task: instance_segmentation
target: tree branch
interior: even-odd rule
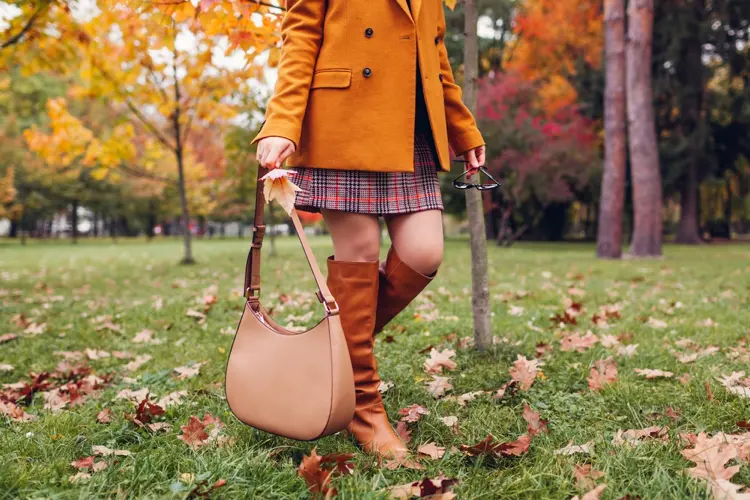
[[[32,15],[26,23],[22,28],[20,32],[13,36],[5,42],[0,45],[0,50],[4,49],[19,42],[19,41],[31,28],[43,11],[47,9],[51,2],[47,1],[42,4]]]

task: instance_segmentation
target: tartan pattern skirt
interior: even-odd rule
[[[379,215],[407,213],[433,209],[444,210],[438,176],[439,166],[430,130],[415,133],[414,162],[414,172],[380,172],[294,167],[294,172],[288,178],[302,190],[296,193],[295,206],[297,210],[308,212],[319,212],[324,209]]]

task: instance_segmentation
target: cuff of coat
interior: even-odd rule
[[[470,150],[486,144],[479,130],[474,127],[451,138],[451,146],[454,152],[457,156],[461,156]]]
[[[287,123],[275,121],[265,121],[256,137],[251,141],[251,145],[256,143],[260,140],[267,137],[280,137],[285,138],[293,142],[296,151],[299,143],[301,132],[298,126]]]

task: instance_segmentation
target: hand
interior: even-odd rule
[[[467,169],[468,171],[465,177],[469,178],[475,174],[476,174],[479,168],[485,165],[485,144],[477,147],[466,152],[463,157],[467,162]]]
[[[272,136],[261,139],[258,143],[256,157],[260,165],[264,168],[272,170],[280,167],[283,163],[296,149],[294,143],[288,139],[281,137]]]

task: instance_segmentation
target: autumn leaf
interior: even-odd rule
[[[298,469],[298,475],[304,479],[310,492],[314,494],[320,494],[331,497],[336,495],[336,490],[330,487],[330,481],[333,476],[339,474],[350,474],[353,468],[349,461],[355,455],[351,454],[330,455],[322,456],[318,456],[314,447],[309,456],[304,455]]]
[[[524,408],[522,416],[527,423],[528,434],[533,437],[534,436],[541,433],[548,433],[549,431],[547,425],[548,421],[541,419],[539,413],[533,411],[529,405],[524,402]]]
[[[561,455],[566,456],[573,455],[578,453],[587,455],[591,453],[594,445],[593,441],[591,441],[581,445],[574,445],[572,440],[570,440],[567,446],[554,451],[554,455]]]
[[[634,371],[640,375],[644,376],[647,379],[660,378],[671,378],[674,374],[671,372],[665,371],[658,369],[635,369]]]
[[[195,416],[190,416],[189,423],[186,425],[181,426],[182,435],[181,433],[178,438],[187,444],[191,448],[196,449],[205,444],[205,442],[209,437],[205,430],[205,424]]]
[[[404,444],[408,445],[411,439],[411,432],[408,428],[408,424],[402,420],[398,422],[395,430],[396,434],[400,437]]]
[[[442,458],[445,452],[445,448],[438,446],[433,442],[430,442],[425,444],[418,447],[417,452],[420,454],[425,455],[433,459],[438,459]]]
[[[519,354],[516,361],[514,362],[513,367],[509,369],[509,371],[511,378],[519,383],[521,390],[528,390],[536,380],[540,365],[541,367],[545,363],[537,359],[531,360]]]
[[[302,190],[288,179],[289,173],[296,173],[295,171],[278,168],[275,168],[262,177],[264,197],[267,203],[276,200],[280,204],[287,214],[291,215],[296,197],[296,192]]]
[[[124,450],[111,449],[105,446],[101,445],[92,445],[92,451],[95,455],[102,456],[128,456],[132,455],[132,451]]]
[[[428,359],[424,363],[424,370],[429,374],[442,373],[442,369],[445,368],[448,370],[454,370],[457,366],[456,362],[451,359],[456,353],[452,350],[447,349],[440,351],[434,348],[430,351]]]
[[[505,397],[506,393],[511,396],[517,391],[519,383],[517,380],[511,380],[502,386],[497,390],[493,396],[493,399],[501,399]]]
[[[570,500],[598,500],[605,488],[606,490],[606,484],[601,484],[592,490],[583,495],[582,497],[575,496]]]
[[[578,488],[590,490],[596,487],[595,480],[604,476],[604,473],[593,469],[591,464],[584,464],[582,465],[575,465],[573,474],[576,479]]]
[[[407,500],[413,498],[430,498],[436,500],[452,500],[457,497],[451,490],[459,481],[455,479],[449,479],[439,476],[438,478],[432,479],[427,478],[420,481],[399,485],[388,488],[388,492],[391,498]]]
[[[524,434],[514,441],[501,443],[496,442],[490,434],[483,440],[473,445],[461,445],[459,450],[470,456],[488,455],[503,456],[519,456],[527,452],[531,441],[531,436],[528,434]]]
[[[97,422],[102,423],[110,423],[112,420],[112,413],[111,409],[107,408],[98,413],[96,417]]]
[[[588,379],[589,388],[594,391],[599,391],[603,387],[612,383],[617,377],[617,366],[615,361],[611,357],[604,360],[598,360],[595,362],[595,366],[590,369],[590,373]]]
[[[422,415],[429,415],[430,411],[420,405],[416,404],[412,404],[411,406],[403,408],[399,410],[399,414],[403,416],[401,420],[405,422],[414,423],[418,421]]]
[[[583,337],[578,333],[574,333],[566,336],[560,341],[561,345],[561,351],[571,351],[584,352],[594,346],[600,339],[590,331],[588,331]]]
[[[453,389],[452,385],[447,377],[433,376],[433,380],[428,383],[427,388],[428,393],[437,399],[443,396],[445,392]]]
[[[194,364],[190,366],[182,366],[174,368],[174,370],[178,375],[178,380],[183,380],[197,376],[199,374],[201,366],[205,365],[207,363],[205,362],[194,363]]]
[[[656,439],[664,441],[668,440],[668,427],[653,426],[644,429],[636,430],[633,429],[625,431],[619,430],[616,432],[612,442],[613,445],[626,445],[634,446],[640,444],[647,439],[651,440]]]
[[[730,375],[726,376],[722,376],[719,380],[722,386],[724,386],[727,391],[735,395],[746,398],[750,398],[750,377],[744,378],[745,374],[744,370],[739,372],[734,372]]]

